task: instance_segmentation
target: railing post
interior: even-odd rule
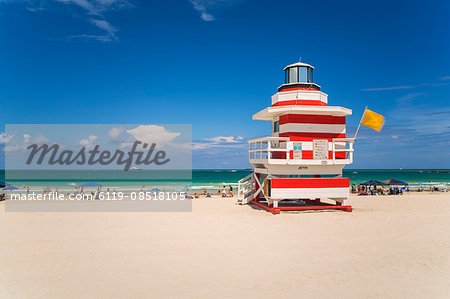
[[[261,139],[260,144],[260,162],[262,162],[263,158],[263,142]]]
[[[285,142],[285,159],[286,161],[285,162],[287,166],[290,162],[290,152],[288,144],[288,142]]]
[[[271,152],[272,148],[271,146],[271,142],[269,139],[267,142],[267,161],[269,165],[271,161]]]
[[[241,196],[241,181],[239,181],[238,184],[238,200]]]
[[[263,160],[263,155],[264,151],[265,151],[263,147],[264,143],[264,141],[261,141],[261,160]]]
[[[292,141],[286,141],[285,144],[285,150],[284,148],[285,156],[285,161],[286,165],[290,164],[290,142]]]
[[[350,142],[349,141],[350,156],[349,154],[350,159],[350,163],[354,162],[353,161],[353,144],[354,140]]]
[[[335,139],[332,139],[332,160],[334,165],[335,163],[335,148],[336,150],[335,145]]]

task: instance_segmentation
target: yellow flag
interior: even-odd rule
[[[361,124],[368,127],[373,129],[379,132],[383,128],[384,122],[384,117],[381,115],[366,108]]]

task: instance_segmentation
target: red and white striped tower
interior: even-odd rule
[[[249,159],[255,172],[239,182],[238,194],[240,202],[255,204],[274,213],[279,213],[280,210],[330,209],[352,210],[345,202],[349,195],[349,179],[342,177],[342,170],[345,165],[353,162],[353,138],[346,138],[346,117],[352,114],[350,109],[337,106],[328,106],[328,95],[320,91],[321,87],[313,82],[313,74],[314,66],[299,62],[285,67],[285,83],[278,88],[278,92],[272,96],[272,106],[265,109],[252,116],[254,120],[272,121],[272,133],[270,137],[261,138],[249,141]]]

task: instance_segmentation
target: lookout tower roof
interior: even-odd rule
[[[285,67],[284,70],[285,70],[292,67],[308,67],[312,69],[313,69],[315,68],[311,65],[306,63],[298,62],[297,63],[291,64]]]

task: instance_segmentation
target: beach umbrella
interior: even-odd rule
[[[388,179],[390,180],[386,180],[382,182],[386,184],[387,185],[402,186],[406,186],[409,184],[407,183],[399,180],[393,179]]]
[[[15,190],[20,189],[14,186],[6,186],[8,187],[4,187],[3,190],[8,191],[6,190],[12,191],[10,190]]]
[[[154,188],[149,191],[160,191],[160,189],[159,189],[155,187],[156,188]]]
[[[6,190],[12,191],[10,190],[15,190],[20,189],[14,186],[9,185],[3,188],[3,190],[8,191]]]
[[[4,187],[3,190],[15,190],[20,189],[14,186],[6,186],[8,187]]]
[[[194,185],[189,185],[187,186],[186,186],[182,189],[188,189],[194,187]]]
[[[180,192],[183,190],[179,188],[177,188],[173,190],[176,192]]]
[[[0,188],[2,188],[6,186],[7,185],[4,181],[0,181]]]
[[[103,185],[93,182],[90,182],[86,183],[80,186],[85,187],[100,187]]]
[[[386,184],[382,182],[375,180],[368,180],[370,181],[366,181],[362,183],[360,183],[360,185],[367,186],[385,186]]]

